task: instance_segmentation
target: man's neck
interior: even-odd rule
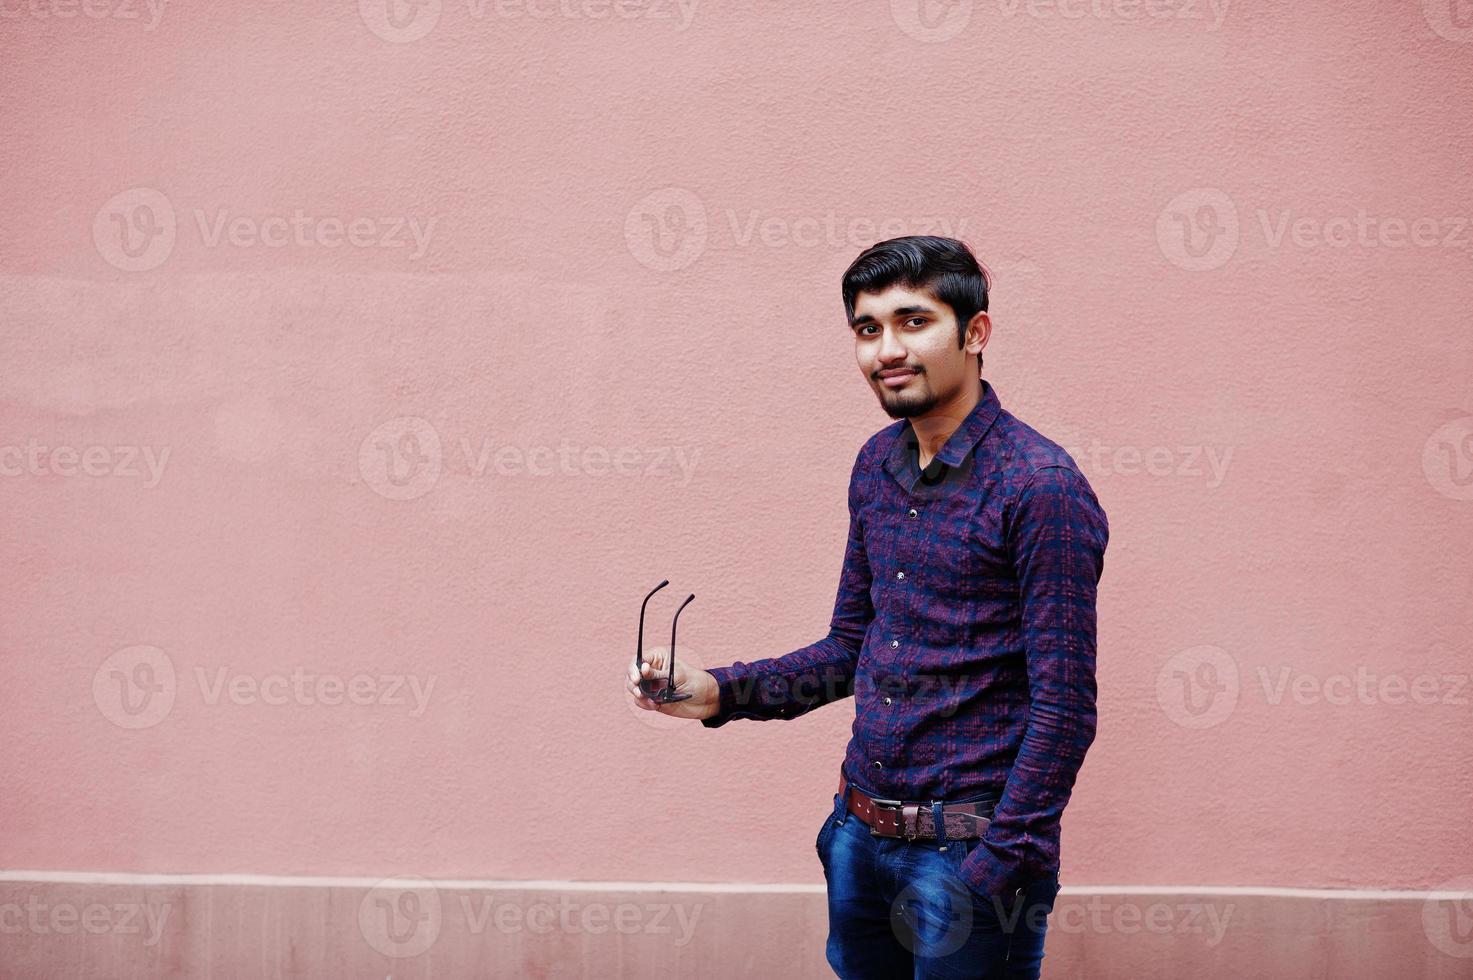
[[[975,378],[971,384],[964,384],[955,396],[949,402],[939,405],[924,416],[909,419],[918,441],[918,465],[923,471],[939,452],[953,432],[958,428],[980,401],[983,382]]]

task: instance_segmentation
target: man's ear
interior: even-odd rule
[[[981,355],[983,349],[989,341],[992,326],[989,314],[985,311],[978,311],[970,320],[966,331],[964,348],[968,354]]]

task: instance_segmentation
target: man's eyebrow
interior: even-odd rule
[[[904,306],[895,308],[893,315],[897,317],[903,317],[918,313],[935,313],[933,309],[923,306],[913,305],[915,306]],[[874,316],[866,313],[857,317],[851,322],[851,326],[864,325],[877,322]]]

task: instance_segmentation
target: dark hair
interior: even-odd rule
[[[935,236],[907,236],[879,242],[869,247],[854,260],[843,275],[842,290],[847,318],[853,324],[855,298],[861,292],[879,292],[897,284],[912,289],[928,289],[939,300],[952,308],[958,322],[958,347],[964,346],[966,326],[977,312],[987,310],[990,276],[965,244],[954,239]]]

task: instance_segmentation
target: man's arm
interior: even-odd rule
[[[709,669],[719,688],[719,705],[715,715],[701,720],[703,726],[714,729],[737,717],[759,720],[789,719],[853,693],[857,660],[868,628],[875,615],[870,596],[871,574],[864,547],[862,522],[859,515],[858,482],[862,449],[851,472],[848,495],[849,509],[848,538],[829,633],[823,639],[778,658],[772,658]]]
[[[1057,865],[1059,820],[1096,729],[1096,593],[1108,537],[1107,518],[1084,477],[1066,466],[1047,466],[1034,473],[1017,500],[1010,533],[1014,566],[1020,588],[1022,629],[1031,702],[1029,720],[1001,798],[977,848],[968,855],[961,868],[962,877],[975,893],[988,897],[1012,892],[1027,878]]]

